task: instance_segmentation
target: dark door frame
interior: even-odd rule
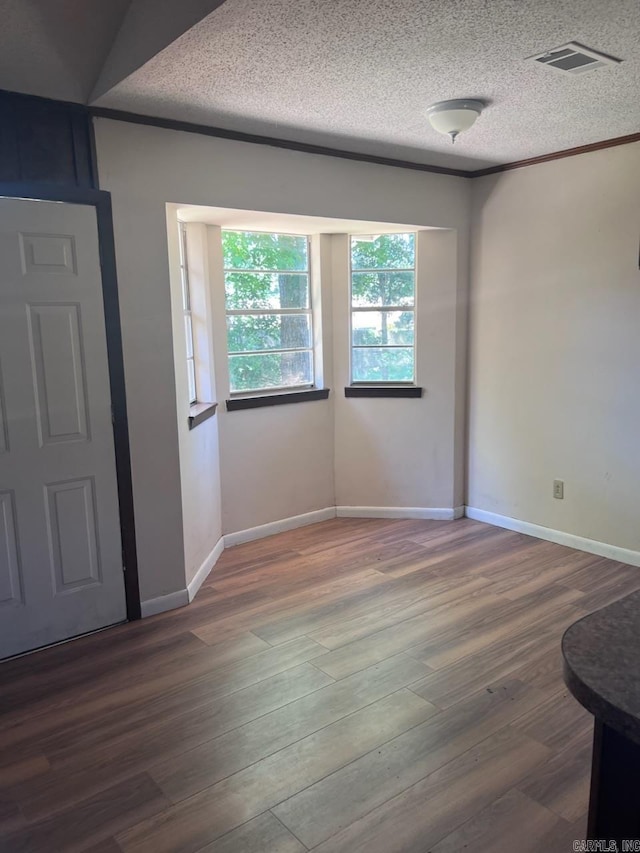
[[[104,309],[113,424],[115,453],[127,615],[129,620],[139,619],[141,615],[130,452],[123,358],[111,199],[109,191],[69,187],[38,183],[0,182],[0,197],[40,201],[53,201],[91,206],[96,209]]]

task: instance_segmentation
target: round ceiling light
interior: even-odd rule
[[[432,105],[427,109],[427,115],[433,128],[438,132],[449,135],[453,144],[458,134],[467,130],[471,127],[484,108],[484,102],[473,99],[457,99],[439,102]]]

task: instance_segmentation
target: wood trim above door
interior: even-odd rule
[[[140,619],[141,613],[135,527],[129,435],[118,292],[113,225],[110,193],[105,191],[36,183],[0,183],[0,197],[42,201],[51,201],[93,206],[96,210],[102,280],[102,286],[113,419],[114,443],[119,505],[127,615],[130,620]]]

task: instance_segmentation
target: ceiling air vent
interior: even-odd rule
[[[613,57],[583,46],[576,42],[571,42],[561,46],[527,58],[538,64],[550,69],[569,74],[578,74],[609,65],[618,65],[622,60]]]

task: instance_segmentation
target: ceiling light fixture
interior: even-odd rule
[[[458,135],[471,127],[485,106],[483,102],[475,99],[456,99],[439,102],[432,105],[427,109],[427,115],[432,126],[438,132],[450,135],[453,144]]]

